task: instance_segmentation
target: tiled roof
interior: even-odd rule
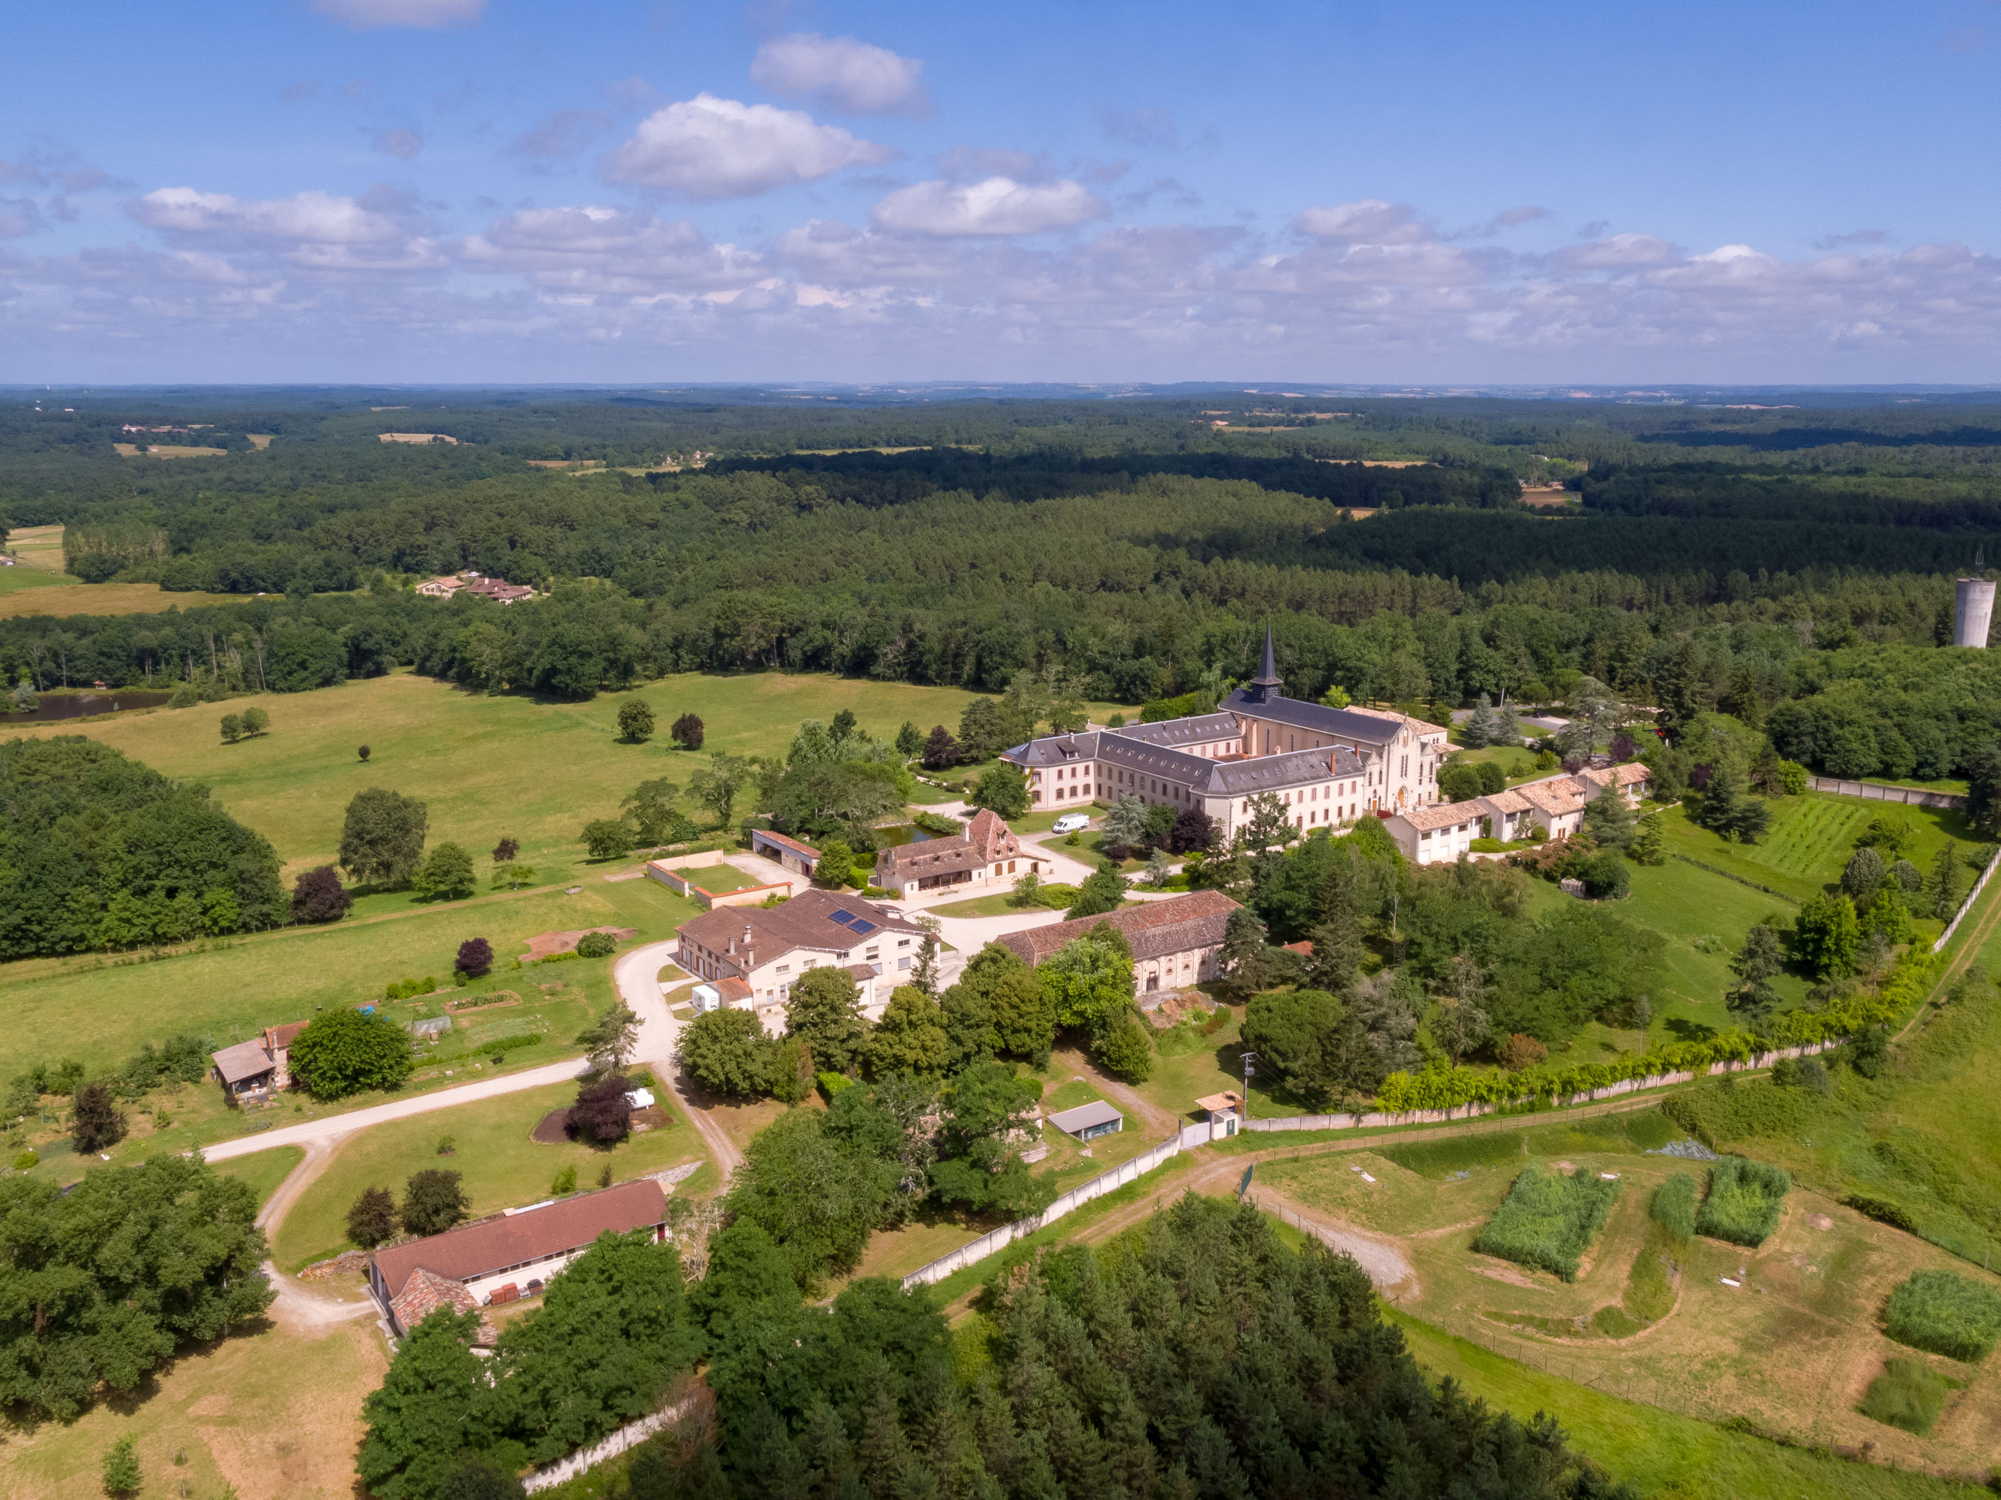
[[[1518,814],[1528,811],[1532,804],[1516,790],[1505,789],[1499,792],[1483,796],[1480,800],[1496,812],[1507,814]]]
[[[473,1280],[518,1263],[542,1260],[589,1245],[603,1232],[621,1233],[665,1222],[665,1194],[657,1180],[644,1179],[566,1198],[525,1212],[493,1217],[425,1238],[374,1252],[371,1260],[394,1301],[415,1273],[425,1270],[458,1281]]]
[[[1448,732],[1446,727],[1391,710],[1355,707],[1351,707],[1348,712],[1365,714],[1379,717],[1401,723],[1420,735],[1432,733],[1443,734]]]
[[[397,1329],[406,1335],[432,1313],[442,1308],[462,1312],[478,1310],[479,1304],[469,1289],[461,1281],[420,1268],[407,1279],[401,1292],[391,1299],[390,1310]],[[481,1311],[479,1332],[475,1335],[475,1344],[489,1348],[495,1341],[497,1332],[487,1314]]]
[[[238,1043],[211,1054],[212,1063],[224,1082],[232,1085],[272,1071],[276,1065],[260,1039]]]
[[[1524,784],[1514,789],[1535,806],[1552,815],[1564,815],[1581,809],[1585,799],[1576,781],[1567,775]]]
[[[300,1022],[265,1029],[264,1044],[266,1048],[274,1053],[278,1050],[288,1049],[297,1036],[305,1030],[308,1023]]]
[[[885,930],[916,934],[923,929],[878,905],[851,894],[809,888],[776,907],[718,908],[691,918],[678,930],[713,952],[733,956],[747,970],[800,948],[843,953]],[[875,930],[863,933],[833,918],[837,910],[875,926]]]
[[[894,846],[879,852],[873,884],[893,889],[923,878],[979,869],[1021,852],[1018,841],[1006,823],[990,810],[981,809],[961,835]]]
[[[1355,751],[1339,746],[1262,756],[1236,761],[1208,762],[1209,774],[1198,790],[1219,794],[1240,795],[1363,775],[1365,762]]]
[[[752,832],[753,841],[767,841],[817,861],[820,851],[813,847],[774,830],[759,829]]]
[[[1096,758],[1099,732],[1091,731],[1073,734],[1046,736],[1026,742],[1002,752],[1002,759],[1030,768],[1078,763]]]
[[[1109,924],[1124,937],[1137,962],[1220,944],[1229,915],[1240,904],[1218,891],[1206,890],[1123,909],[1112,913],[1066,921],[1003,935],[996,940],[1033,967],[1099,924]]]
[[[1486,810],[1478,800],[1470,800],[1399,810],[1391,816],[1420,831],[1450,827],[1478,820],[1484,816]]]

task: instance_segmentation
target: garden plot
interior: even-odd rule
[[[1475,1250],[1553,1274],[1568,1282],[1576,1280],[1580,1262],[1619,1194],[1621,1184],[1616,1176],[1578,1169],[1567,1172],[1531,1166],[1520,1173],[1496,1213],[1474,1242]]]

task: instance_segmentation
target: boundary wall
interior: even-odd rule
[[[1860,780],[1809,776],[1808,787],[1814,791],[1873,800],[1944,809],[1964,809],[1967,800],[1964,795]]]
[[[1995,872],[1997,865],[2001,865],[2001,848],[1996,853],[1979,875],[1962,903],[1931,948],[1934,954],[1941,952],[1952,938]]]

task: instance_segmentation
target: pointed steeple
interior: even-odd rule
[[[1259,675],[1252,679],[1250,685],[1254,702],[1263,702],[1276,695],[1282,681],[1276,669],[1274,636],[1271,627],[1267,624]]]

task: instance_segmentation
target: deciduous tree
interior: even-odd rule
[[[611,1146],[625,1140],[630,1133],[632,1109],[629,1096],[634,1087],[633,1081],[620,1073],[610,1072],[587,1077],[581,1082],[570,1115],[570,1126],[578,1139],[595,1146]]]
[[[600,861],[621,858],[631,853],[633,834],[631,827],[621,819],[597,819],[585,824],[578,837],[585,847],[589,858]]]
[[[882,1016],[868,1042],[868,1064],[876,1077],[903,1075],[932,1078],[942,1076],[951,1060],[951,1045],[939,1004],[916,985],[900,985],[893,990]]]
[[[957,740],[943,724],[933,727],[925,741],[921,753],[921,763],[925,769],[935,771],[947,769],[956,765],[964,758]]]
[[[1075,919],[1109,913],[1120,908],[1128,892],[1128,882],[1114,867],[1108,865],[1100,868],[1084,880],[1066,913],[1066,919]]]
[[[422,859],[428,823],[426,804],[388,789],[371,788],[358,793],[347,806],[338,862],[350,877],[367,884],[394,887],[408,883]]]
[[[792,983],[786,1005],[787,1035],[800,1039],[810,1049],[816,1070],[853,1075],[858,1072],[867,1049],[867,1025],[861,1014],[859,990],[853,977],[840,968],[820,967],[806,972]]]
[[[397,1233],[399,1221],[394,1201],[388,1189],[378,1186],[365,1188],[350,1208],[346,1220],[348,1239],[365,1249],[372,1249],[386,1242]]]
[[[367,1430],[356,1456],[356,1470],[371,1494],[382,1500],[434,1500],[465,1453],[485,1451],[495,1440],[494,1403],[489,1362],[473,1351],[480,1315],[440,1308],[418,1323],[398,1347],[382,1386],[365,1398],[362,1411]]]
[[[466,940],[458,946],[454,969],[469,978],[481,978],[492,970],[494,959],[493,948],[485,937],[475,937]]]
[[[71,1126],[73,1146],[80,1155],[93,1155],[122,1140],[127,1133],[127,1120],[123,1111],[119,1108],[109,1085],[103,1082],[93,1081],[78,1088],[73,1096]]]
[[[686,712],[676,718],[670,730],[670,736],[678,747],[692,752],[702,749],[705,739],[705,726],[702,718],[691,712]],[[721,821],[728,822],[727,815]]]
[[[316,1015],[289,1046],[288,1067],[294,1081],[317,1099],[336,1099],[367,1090],[386,1090],[398,1087],[407,1078],[413,1063],[408,1036],[400,1026],[382,1014],[366,1014],[347,1006],[339,1006]]]
[[[710,756],[706,766],[690,775],[689,794],[712,812],[719,827],[726,827],[730,824],[738,795],[753,781],[756,768],[748,757],[717,753]]]
[[[682,1031],[677,1043],[678,1056],[689,1075],[705,1090],[728,1099],[757,1098],[771,1092],[775,1045],[753,1011],[721,1006],[696,1016]]]
[[[967,798],[969,804],[975,807],[989,809],[1005,820],[1016,820],[1028,813],[1029,801],[1026,776],[1018,769],[1005,763],[995,763],[982,770]]]
[[[414,1173],[407,1179],[400,1214],[404,1229],[412,1235],[427,1236],[442,1233],[465,1218],[469,1205],[462,1186],[461,1174],[454,1170],[431,1168]]]
[[[428,901],[464,900],[477,892],[477,882],[471,854],[458,843],[447,841],[436,846],[424,860],[412,879],[412,888],[418,899]]]
[[[617,711],[617,723],[620,739],[627,743],[641,744],[653,735],[655,727],[654,711],[644,699],[635,697],[624,700]]]
[[[342,884],[335,866],[327,865],[308,870],[299,877],[290,901],[293,922],[316,924],[334,922],[345,916],[352,904],[352,897]]]

